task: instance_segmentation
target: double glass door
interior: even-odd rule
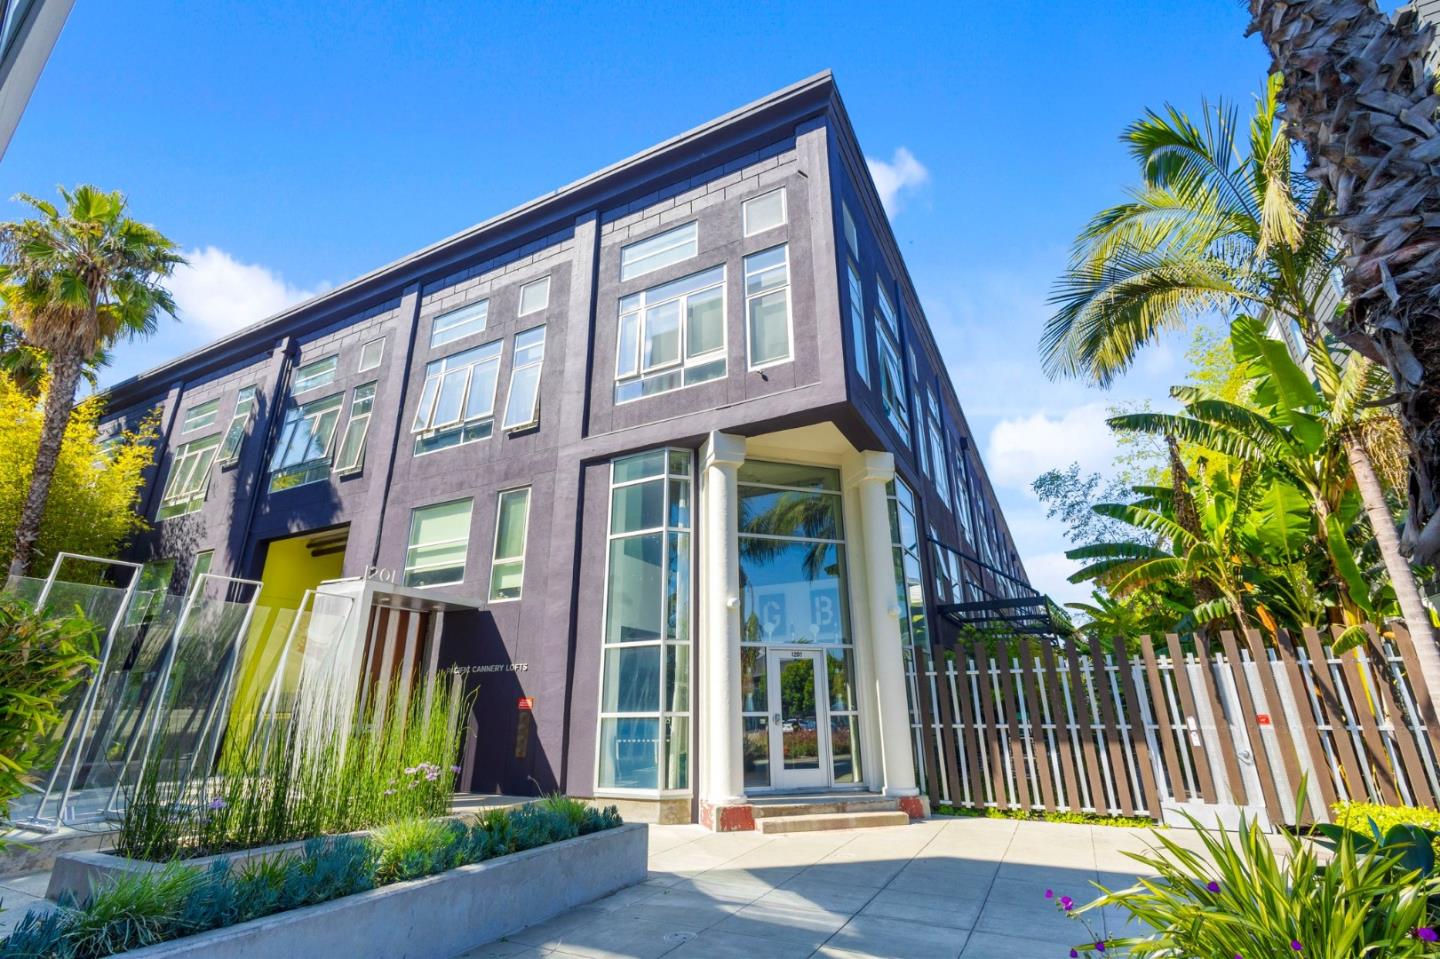
[[[819,649],[772,648],[767,650],[767,682],[771,715],[769,725],[770,785],[777,789],[822,788],[830,786],[829,728],[827,678],[823,668],[826,652]]]

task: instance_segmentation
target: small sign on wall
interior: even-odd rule
[[[533,697],[519,697],[518,702],[518,709],[522,711],[529,711],[533,710]]]

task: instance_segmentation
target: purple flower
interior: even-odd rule
[[[1206,883],[1206,887],[1209,892],[1217,894],[1219,893],[1221,888],[1219,883],[1213,880]]]
[[[450,768],[452,773],[458,774],[462,772],[462,767],[459,765],[452,765]]]
[[[1070,959],[1078,959],[1079,955],[1076,949],[1072,948],[1069,953]]]
[[[1096,951],[1102,953],[1106,950],[1105,942],[1102,940],[1096,942],[1094,947]]]
[[[404,769],[404,774],[413,776],[417,771],[417,767],[412,766]]]
[[[1059,901],[1062,908],[1066,911],[1072,911],[1074,904],[1074,900],[1068,896],[1062,896]]]
[[[1292,939],[1290,943],[1290,947],[1293,951],[1297,952],[1301,952],[1303,948],[1302,944],[1298,940]]]
[[[1440,935],[1434,928],[1428,927],[1417,927],[1413,932],[1414,936],[1421,941],[1430,942],[1440,942]]]
[[[1054,898],[1054,893],[1053,889],[1046,889],[1044,895],[1045,900],[1050,900]]]
[[[228,804],[223,798],[217,797],[212,799],[206,804],[206,808],[212,810],[222,810],[227,808]]]

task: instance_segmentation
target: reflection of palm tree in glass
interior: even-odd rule
[[[800,566],[804,576],[812,582],[823,577],[839,578],[838,557],[831,554],[832,543],[820,541],[802,542],[806,539],[838,538],[837,500],[831,496],[793,492],[776,493],[769,507],[742,520],[739,530],[740,586],[742,593],[749,593],[751,586],[746,571],[747,562],[763,568],[775,563],[788,547],[803,545],[806,552]],[[743,625],[746,642],[764,642],[763,625],[754,611],[755,605],[752,596],[746,606],[752,611]]]

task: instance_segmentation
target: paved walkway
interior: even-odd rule
[[[1084,925],[1065,919],[1043,895],[1046,889],[1087,902],[1097,881],[1115,889],[1133,882],[1138,866],[1122,852],[1145,850],[1145,830],[977,819],[936,819],[907,826],[772,836],[749,833],[712,834],[695,825],[650,827],[650,877],[647,882],[465,954],[464,959],[535,959],[542,956],[599,959],[802,959],[809,957],[911,959],[1037,959],[1066,956],[1071,946],[1088,938]],[[1091,917],[1097,933],[1121,934],[1121,917],[1115,912]]]

